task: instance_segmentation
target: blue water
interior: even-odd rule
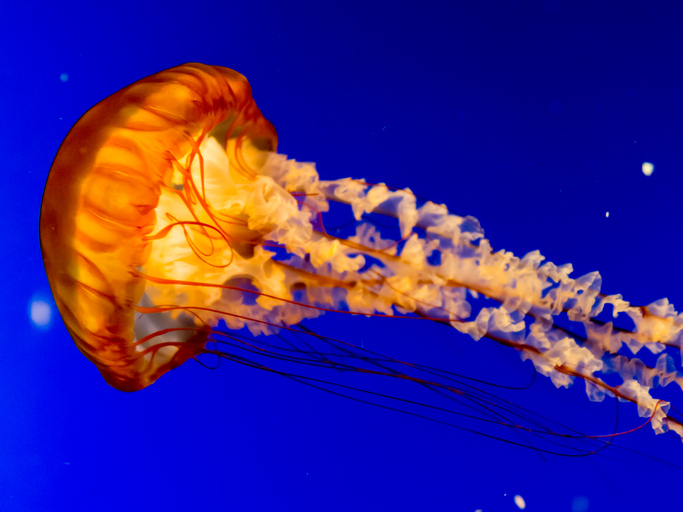
[[[249,77],[259,107],[279,130],[280,151],[300,160],[315,161],[323,179],[352,176],[405,188],[479,219],[494,247],[522,254],[537,248],[554,263],[573,262],[576,276],[599,269],[606,293],[619,293],[636,305],[666,297],[683,308],[679,197],[681,188],[683,84],[680,8],[642,2],[567,2],[544,0],[540,2],[361,2],[211,2],[207,3],[83,2],[0,4],[0,149],[2,154],[3,280],[2,289],[4,356],[0,360],[0,510],[285,510],[308,511],[357,510],[519,510],[513,496],[520,495],[532,511],[676,510],[682,470],[648,458],[617,451],[580,459],[554,457],[328,395],[273,375],[225,363],[215,372],[190,362],[142,392],[127,395],[110,388],[74,346],[57,315],[46,327],[33,325],[28,311],[33,300],[51,301],[41,261],[37,229],[41,194],[51,162],[66,132],[91,105],[141,77],[189,60],[228,66]],[[335,336],[420,359],[439,357],[442,368],[511,385],[527,382],[532,369],[512,351],[435,326],[324,319],[308,325]],[[615,403],[590,404],[580,383],[570,390],[557,390],[543,377],[516,397],[524,406],[597,435],[614,431]],[[683,467],[683,443],[672,436],[656,435],[647,427],[618,441],[622,445]],[[642,424],[633,406],[619,407],[619,430]],[[645,160],[656,165],[651,177],[640,172]]]

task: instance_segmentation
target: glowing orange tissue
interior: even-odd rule
[[[235,360],[240,359],[217,349],[217,340],[245,327],[255,336],[287,330],[315,338],[300,322],[327,313],[420,318],[446,323],[476,339],[487,337],[516,350],[559,388],[582,378],[591,401],[610,396],[635,403],[657,432],[672,430],[683,435],[683,426],[669,414],[670,404],[652,397],[652,388],[683,380],[666,347],[681,348],[683,319],[665,299],[643,307],[632,306],[619,295],[602,295],[599,273],[570,278],[571,265],[553,265],[535,251],[519,259],[507,251],[493,251],[476,219],[450,214],[445,206],[418,200],[412,192],[352,179],[321,181],[313,163],[299,163],[277,153],[277,133],[255,105],[247,79],[231,69],[188,63],[147,77],[108,97],[88,111],[67,134],[50,171],[42,202],[40,237],[47,276],[66,327],[82,353],[95,364],[109,384],[125,392],[142,389],[187,360],[208,353]],[[325,230],[324,218],[332,202],[344,205],[355,217],[355,232],[342,238]],[[278,352],[289,361],[353,371],[358,369],[319,354]],[[377,365],[363,372],[398,377],[449,391],[451,385],[411,371],[388,372]],[[614,315],[626,314],[635,326],[629,331],[595,319],[609,304]],[[392,240],[368,217],[380,215],[394,221],[399,234]],[[651,367],[636,357],[641,349],[660,355]],[[555,324],[561,315],[581,330],[581,335]],[[607,384],[604,375],[617,374],[621,384]]]

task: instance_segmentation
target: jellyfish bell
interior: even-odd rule
[[[229,124],[228,147],[237,163],[252,159],[251,152],[276,149],[277,136],[271,124],[264,119],[253,100],[248,82],[243,76],[229,69],[196,64],[178,67],[146,78],[112,95],[89,110],[68,133],[53,163],[44,192],[40,221],[41,246],[47,275],[62,318],[77,346],[98,368],[108,383],[121,390],[142,389],[201,350],[207,335],[203,332],[186,333],[182,344],[171,346],[161,344],[148,352],[145,344],[136,344],[135,326],[150,323],[136,320],[135,306],[144,296],[146,283],[137,270],[148,261],[153,243],[147,238],[157,226],[157,209],[163,191],[183,186],[179,166],[197,154],[197,143],[221,123]]]
[[[451,214],[445,206],[418,200],[412,192],[352,179],[321,181],[313,164],[297,162],[277,153],[277,133],[255,105],[247,79],[230,69],[189,63],[140,80],[102,101],[83,116],[66,136],[50,171],[42,203],[40,234],[45,267],[61,317],[79,349],[95,364],[109,384],[123,391],[143,389],[168,371],[201,354],[210,353],[270,371],[264,364],[207,346],[216,342],[282,361],[399,379],[460,397],[486,402],[483,421],[491,421],[491,408],[509,413],[508,405],[491,405],[492,397],[475,393],[450,373],[379,356],[340,341],[322,337],[300,326],[302,321],[329,312],[433,321],[447,324],[477,340],[484,336],[516,350],[557,387],[567,387],[578,378],[584,381],[589,399],[599,401],[610,395],[637,405],[639,414],[658,432],[683,432],[680,421],[670,415],[670,403],[652,397],[651,388],[683,381],[668,351],[681,348],[683,319],[665,299],[643,307],[630,306],[620,295],[601,294],[601,278],[596,272],[577,278],[570,277],[571,265],[556,266],[534,251],[519,259],[507,251],[494,252],[476,219]],[[244,328],[259,336],[286,330],[313,340],[298,348],[268,344],[258,347],[230,333]],[[355,218],[355,231],[344,238],[326,231],[324,217],[332,202],[346,205]],[[634,322],[629,331],[597,319],[606,306]],[[395,219],[398,233],[393,240],[366,218],[370,214]],[[640,349],[659,355],[654,367],[636,358]],[[581,335],[556,323],[559,317],[586,332]],[[534,428],[499,419],[498,424],[531,432]],[[318,340],[328,347],[320,351],[310,347]],[[480,308],[470,298],[484,298],[487,304]],[[622,355],[624,345],[636,356]],[[555,435],[546,429],[538,435]]]

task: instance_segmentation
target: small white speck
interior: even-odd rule
[[[30,318],[33,324],[38,327],[44,328],[49,326],[52,314],[52,308],[47,302],[40,300],[33,300],[30,304]]]
[[[608,219],[609,216],[609,211],[607,211],[605,215]]]
[[[522,510],[525,509],[526,506],[525,501],[520,495],[515,495],[514,497],[514,501],[518,508]]]
[[[69,75],[67,73],[64,73],[60,74],[60,80],[63,82],[67,82],[69,78]]]
[[[652,163],[648,162],[643,162],[642,167],[642,171],[645,176],[651,176],[654,171],[654,166]]]

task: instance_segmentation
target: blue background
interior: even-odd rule
[[[29,303],[36,298],[51,300],[40,257],[37,229],[41,194],[51,162],[67,131],[85,110],[111,93],[144,76],[190,60],[231,67],[249,77],[259,106],[279,131],[281,152],[299,160],[315,161],[323,179],[352,176],[405,188],[479,219],[495,249],[504,248],[520,255],[537,248],[554,263],[573,262],[576,276],[599,269],[606,293],[619,293],[636,305],[664,297],[683,305],[679,194],[681,189],[683,80],[680,3],[542,0],[526,2],[163,2],[0,2],[0,149],[2,156],[2,324],[4,355],[0,360],[0,510],[456,510],[518,510],[512,496],[523,495],[528,509],[558,511],[676,509],[683,471],[645,457],[618,452],[580,459],[553,457],[329,395],[273,375],[227,363],[214,372],[190,362],[144,391],[128,395],[109,388],[70,340],[59,318],[42,330],[29,322]],[[416,361],[438,358],[441,367],[492,381],[514,384],[527,381],[532,370],[514,353],[485,340],[478,342],[440,326],[329,318],[308,324],[316,330]],[[541,377],[532,388],[514,395],[517,403],[597,435],[614,429],[614,403],[590,404],[581,385],[559,391]],[[648,426],[618,443],[682,466],[683,444],[673,436],[655,436]],[[641,424],[634,407],[620,407],[621,430]],[[655,174],[646,178],[639,169],[645,160],[655,164]]]

